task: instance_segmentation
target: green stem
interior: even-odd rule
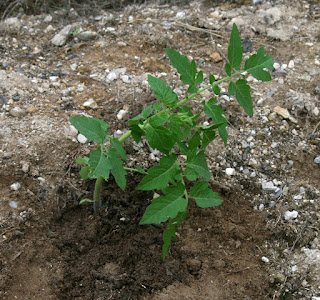
[[[94,193],[94,204],[93,202],[94,211],[96,211],[97,205],[99,209],[101,206],[101,191],[102,185],[104,178],[101,176],[96,179]]]

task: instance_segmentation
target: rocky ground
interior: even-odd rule
[[[154,4],[130,5],[120,10],[102,11],[98,14],[82,16],[75,9],[54,11],[50,14],[32,16],[20,15],[10,17],[0,23],[0,264],[0,299],[320,299],[320,245],[319,240],[320,202],[320,38],[319,5],[305,1],[254,1],[243,5],[226,3],[217,7],[208,1],[194,1],[183,6]],[[247,56],[262,45],[275,61],[272,82],[261,83],[249,77],[255,106],[254,117],[248,117],[232,98],[224,92],[218,99],[225,111],[228,121],[229,140],[227,148],[216,139],[207,152],[212,176],[212,186],[225,201],[216,209],[192,209],[189,219],[180,228],[165,263],[161,261],[162,228],[137,225],[153,194],[134,190],[141,177],[130,173],[126,190],[122,192],[112,180],[104,185],[103,199],[110,204],[94,215],[90,204],[78,206],[79,201],[92,192],[93,183],[81,181],[75,159],[78,155],[88,153],[95,145],[80,137],[68,121],[68,117],[84,114],[102,118],[110,124],[110,131],[116,136],[126,131],[129,119],[139,114],[144,107],[154,102],[155,98],[147,83],[147,74],[163,78],[181,98],[186,92],[162,48],[172,48],[195,60],[204,73],[224,76],[224,64],[232,22],[238,24]],[[159,158],[156,152],[143,142],[138,145],[129,140],[126,145],[129,166],[152,166]],[[205,101],[213,96],[207,91],[201,95]],[[196,111],[198,103],[194,101],[190,105]],[[201,122],[209,121],[202,115]]]

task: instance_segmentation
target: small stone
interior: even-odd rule
[[[128,45],[124,42],[120,41],[117,43],[119,45],[117,46],[124,47]]]
[[[292,211],[286,211],[284,215],[285,220],[290,221],[288,220],[296,219],[298,216],[298,212],[294,210]]]
[[[269,182],[262,182],[262,190],[269,192],[273,192],[277,189],[276,185],[275,187],[272,181],[267,181]]]
[[[245,168],[247,169],[245,169],[241,172],[245,175],[249,175],[250,173],[249,169]]]
[[[273,64],[274,69],[276,70],[280,68],[280,64],[276,62]]]
[[[47,23],[51,22],[53,18],[52,15],[48,14],[50,15],[48,15],[44,18],[44,22],[48,22]]]
[[[19,107],[15,107],[11,109],[9,113],[10,113],[11,116],[16,117],[22,117],[26,115],[27,114],[26,110]]]
[[[77,139],[79,143],[85,144],[87,142],[87,138],[83,135],[82,134],[78,134]]]
[[[295,64],[294,65],[294,60],[290,60],[288,66],[288,68],[293,69]]]
[[[210,57],[217,63],[223,60],[223,59],[218,52],[215,52],[211,54]]]
[[[271,261],[266,257],[264,255],[261,259],[263,262],[268,263]]]
[[[110,72],[107,76],[107,77],[106,81],[110,83],[111,82],[119,78],[120,75],[124,75],[126,72],[126,68],[119,68],[117,69],[116,69]]]
[[[53,82],[56,82],[59,78],[59,76],[49,76],[49,80]]]
[[[235,174],[235,169],[233,168],[226,168],[226,170],[225,171],[228,176],[236,175]]]
[[[15,201],[10,201],[9,204],[9,206],[13,208],[17,208],[18,207],[18,203]]]
[[[314,161],[316,164],[320,164],[320,156],[317,156],[314,160]]]
[[[81,32],[76,36],[80,39],[79,40],[85,41],[89,41],[97,37],[97,33],[93,31],[84,31],[82,32]]]
[[[17,182],[17,183],[12,184],[10,187],[11,190],[13,191],[17,191],[21,188],[21,184]]]
[[[25,162],[21,162],[22,164],[22,170],[25,174],[26,173],[28,172],[30,167],[29,164],[30,163]]]
[[[69,33],[73,32],[72,31],[72,25],[67,25],[57,34],[52,38],[51,43],[56,46],[62,46],[66,43]]]
[[[84,105],[82,106],[94,109],[98,108],[98,106],[96,102],[93,98],[91,98],[82,104]]]
[[[125,110],[122,109],[118,112],[117,117],[118,120],[122,120],[124,117],[128,112],[129,111]]]
[[[283,117],[284,119],[288,119],[294,123],[297,123],[297,120],[291,116],[289,112],[286,108],[281,108],[283,107],[275,106],[273,110],[279,115]]]
[[[260,204],[259,207],[259,211],[263,211],[264,209],[264,204]]]
[[[189,269],[190,273],[195,274],[199,272],[201,268],[202,263],[200,263],[202,262],[196,259],[190,259],[186,261],[187,267],[188,265],[188,271]]]

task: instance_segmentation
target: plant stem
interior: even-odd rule
[[[102,185],[104,178],[101,176],[96,179],[94,193],[94,199],[93,206],[95,212],[96,210],[96,209],[101,207],[101,191]]]

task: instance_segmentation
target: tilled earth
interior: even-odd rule
[[[195,1],[183,6],[149,4],[128,6],[120,10],[111,10],[81,17],[74,9],[68,13],[62,10],[46,15],[27,16],[23,15],[13,16],[0,23],[0,266],[0,299],[303,299],[320,299],[320,245],[318,236],[320,216],[320,113],[320,37],[319,6],[311,1],[254,1],[255,5],[224,4],[217,7],[208,1]],[[180,228],[164,263],[161,258],[162,234],[165,227],[137,225],[154,194],[135,190],[142,176],[129,173],[126,191],[121,191],[112,179],[103,186],[104,208],[94,214],[90,204],[78,205],[81,199],[92,196],[94,183],[81,181],[75,161],[77,156],[86,154],[96,145],[81,140],[68,121],[71,116],[85,114],[103,119],[109,123],[109,132],[118,135],[127,130],[129,119],[139,114],[142,109],[156,100],[147,83],[147,74],[164,79],[182,99],[186,92],[162,48],[172,48],[194,60],[206,75],[224,76],[224,63],[233,21],[238,24],[247,56],[263,45],[276,61],[272,81],[263,83],[249,77],[256,109],[253,118],[246,116],[233,97],[225,93],[227,86],[222,84],[222,94],[218,98],[229,122],[229,139],[227,148],[218,139],[208,148],[207,155],[212,175],[211,186],[225,200],[221,206],[213,209],[200,209],[191,205],[189,217]],[[130,138],[125,145],[128,155],[128,166],[153,166],[160,157],[144,141],[137,146]],[[201,95],[203,100],[209,100],[213,95],[208,90]],[[200,102],[196,100],[189,104],[195,112]],[[200,122],[210,121],[203,115]]]

